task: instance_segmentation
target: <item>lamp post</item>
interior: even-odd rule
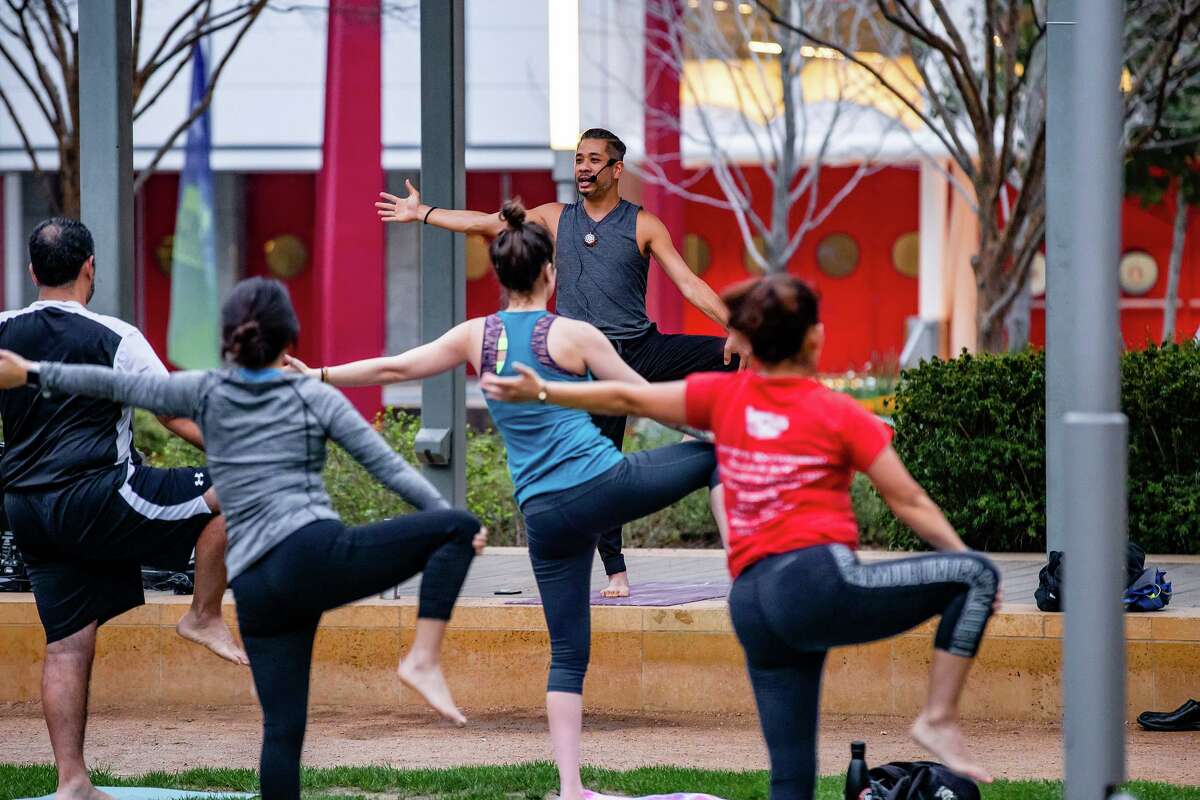
[[[573,157],[579,133],[580,102],[579,95],[579,0],[548,0],[549,138],[554,157],[552,176],[557,188],[557,201],[570,204],[576,200]]]

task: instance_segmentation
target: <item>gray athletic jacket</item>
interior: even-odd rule
[[[226,520],[228,535],[226,562],[230,582],[291,533],[315,521],[337,519],[322,480],[327,438],[339,444],[383,484],[420,510],[450,508],[449,504],[426,479],[398,456],[366,422],[340,391],[309,378],[283,372],[260,379],[236,369],[175,373],[168,376],[124,374],[102,367],[41,362],[37,371],[44,391],[86,395],[144,408],[156,414],[194,419],[203,433],[208,465]]]

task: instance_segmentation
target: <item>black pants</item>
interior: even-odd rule
[[[419,617],[448,621],[474,554],[472,540],[481,525],[474,517],[462,511],[448,510],[417,513],[348,530],[338,521],[316,521],[291,535],[232,581],[241,633],[265,720],[260,770],[262,800],[297,800],[300,796],[300,759],[306,725],[310,669],[314,637],[323,612],[381,592],[423,571],[419,600]]]
[[[827,651],[834,646],[860,644],[894,636],[941,613],[934,647],[965,657],[974,657],[983,635],[999,584],[998,573],[989,560],[975,553],[941,553],[867,564],[860,563],[852,552],[841,545],[827,545],[807,548],[766,558],[752,565],[735,580],[729,596],[731,619],[745,654],[771,764],[771,800],[813,800],[816,771],[816,742],[821,674]]]
[[[613,524],[624,524],[671,505],[697,489],[715,484],[717,471],[713,445],[705,442],[693,441],[629,454],[625,460],[591,481],[566,490],[533,497],[523,505],[530,556],[541,598],[551,641],[551,662],[547,690],[581,694],[590,654],[590,579],[598,532]]]
[[[724,365],[724,337],[660,333],[654,327],[638,338],[611,341],[618,353],[636,372],[650,382],[663,382],[680,380],[695,372],[731,371],[737,368],[738,360],[735,355],[730,365]],[[604,531],[600,534],[598,548],[606,574],[611,575],[627,571],[622,552],[622,532],[620,527]],[[592,416],[593,421],[604,436],[612,441],[619,450],[623,448],[627,417]]]

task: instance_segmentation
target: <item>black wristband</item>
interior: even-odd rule
[[[431,213],[439,208],[435,206],[431,206],[428,210],[424,216],[423,220],[423,224],[428,224],[428,219]]]
[[[40,387],[40,372],[36,369],[29,369],[27,372],[26,386]]]

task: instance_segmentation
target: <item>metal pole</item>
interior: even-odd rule
[[[464,0],[420,0],[420,44],[422,109],[421,118],[421,192],[424,203],[447,208],[465,207],[464,22]],[[460,367],[453,372],[425,380],[422,385],[422,430],[418,444],[419,456],[424,442],[433,453],[423,470],[432,483],[457,507],[465,506],[466,483],[465,476],[465,371]],[[421,229],[421,341],[428,343],[465,319],[465,238],[439,228],[424,225]]]
[[[1071,107],[1074,88],[1073,45],[1077,15],[1076,0],[1049,0],[1047,17],[1046,189],[1046,281],[1045,304],[1046,327],[1045,368],[1046,404],[1046,516],[1047,550],[1065,550],[1066,508],[1065,484],[1068,461],[1063,425],[1073,386],[1071,341],[1073,305],[1070,300],[1070,259],[1072,236],[1072,159],[1079,128]]]
[[[129,0],[90,0],[79,4],[79,107],[81,217],[94,236],[97,273],[94,298],[91,305],[96,311],[134,321],[135,307],[133,210],[131,16]]]
[[[565,204],[570,204],[578,201],[577,188],[574,173],[574,151],[558,150],[552,150],[554,158],[552,173],[552,178],[556,186],[556,201]]]
[[[1122,0],[1089,0],[1088,11],[1077,20],[1072,45],[1075,86],[1071,109],[1080,134],[1072,142],[1073,171],[1070,196],[1074,236],[1071,242],[1068,295],[1075,307],[1071,346],[1076,384],[1065,419],[1064,444],[1073,461],[1066,475],[1066,613],[1063,668],[1066,800],[1095,800],[1109,796],[1124,777],[1125,654],[1121,596],[1126,522],[1127,421],[1120,411],[1118,265],[1121,231],[1122,100],[1119,92],[1123,31]]]

